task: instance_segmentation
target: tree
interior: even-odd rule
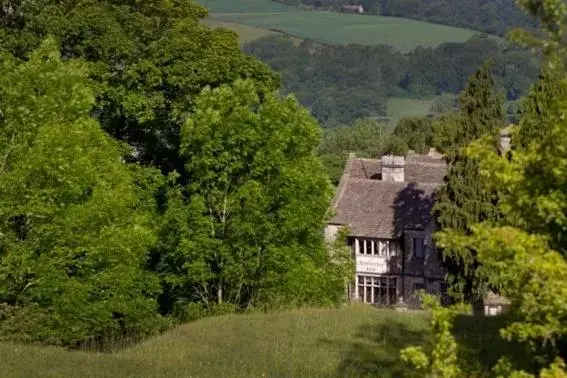
[[[252,78],[257,81],[259,90],[273,91],[279,85],[276,76],[264,65],[240,51],[235,33],[222,29],[210,30],[198,21],[207,15],[206,10],[192,1],[181,0],[111,1],[91,0],[67,1],[49,0],[27,1],[17,0],[0,7],[2,26],[0,33],[0,49],[23,59],[49,34],[60,42],[62,55],[65,59],[80,58],[89,62],[89,75],[97,84],[97,101],[94,113],[105,131],[117,139],[125,141],[136,148],[137,161],[154,164],[166,173],[176,169],[182,174],[183,163],[179,156],[179,130],[192,109],[194,99],[206,85],[214,87],[242,78]]]
[[[459,114],[450,125],[455,129],[449,134],[455,138],[449,143],[452,147],[446,152],[449,168],[445,183],[440,190],[434,206],[435,217],[439,228],[445,231],[452,230],[470,233],[472,225],[484,221],[495,221],[499,216],[499,211],[496,205],[497,197],[495,192],[487,189],[480,176],[477,162],[464,153],[463,147],[475,140],[486,135],[493,136],[493,147],[496,151],[496,133],[503,125],[502,102],[494,92],[494,82],[490,72],[490,65],[486,64],[470,79],[469,84],[459,98],[460,107]],[[488,289],[487,284],[490,272],[477,262],[475,249],[465,250],[442,249],[444,265],[448,268],[454,292],[464,299],[475,301],[482,299]]]
[[[350,153],[355,153],[358,157],[373,158],[379,157],[385,150],[391,138],[391,133],[384,124],[372,119],[360,119],[350,125],[342,125],[335,128],[324,130],[324,134],[318,149],[318,154],[324,163],[333,184],[337,185],[343,172],[347,158]]]
[[[98,123],[89,117],[96,100],[87,77],[88,69],[82,62],[60,60],[57,43],[50,39],[42,44],[24,64],[4,53],[0,67],[0,189],[0,315],[0,336],[69,345],[127,334],[142,335],[155,331],[160,322],[156,312],[156,298],[159,292],[159,283],[156,276],[144,270],[149,249],[155,241],[147,199],[140,196],[134,180],[142,178],[141,172],[123,163],[125,149],[105,134]],[[149,178],[152,172],[143,172]]]
[[[394,130],[393,134],[406,142],[409,149],[421,154],[426,154],[433,145],[433,135],[432,120],[427,117],[407,117],[400,119]]]
[[[567,373],[561,357],[565,358],[564,340],[567,335],[567,290],[567,245],[566,241],[567,207],[567,156],[565,148],[567,144],[566,100],[567,78],[564,71],[564,63],[567,57],[564,39],[564,28],[567,23],[567,8],[561,0],[540,1],[522,0],[521,5],[541,20],[545,37],[534,36],[522,31],[514,32],[514,38],[533,47],[543,47],[548,76],[544,75],[543,82],[535,86],[528,103],[542,105],[538,112],[528,107],[514,131],[511,153],[503,156],[494,151],[488,138],[474,142],[467,149],[467,154],[479,161],[481,177],[488,187],[501,192],[499,206],[504,216],[497,222],[480,222],[472,226],[470,234],[452,229],[439,234],[439,243],[445,248],[460,250],[474,248],[479,262],[492,268],[493,280],[503,294],[513,302],[506,326],[500,332],[505,339],[522,341],[539,353],[540,377],[565,377]],[[508,366],[506,377],[512,375],[513,366]],[[557,81],[552,85],[546,80],[553,76]],[[527,373],[514,372],[515,376],[527,377]],[[537,120],[538,130],[524,130],[532,128]]]
[[[337,301],[344,296],[344,286],[329,287],[333,279],[325,273],[329,260],[321,233],[331,193],[324,169],[315,154],[320,136],[319,127],[306,111],[301,109],[293,97],[282,99],[275,92],[259,98],[253,81],[237,81],[234,85],[204,90],[196,100],[195,112],[182,129],[182,151],[189,180],[188,186],[176,189],[169,203],[168,227],[176,230],[170,235],[178,235],[162,248],[162,273],[171,284],[169,289],[175,301],[198,302],[210,307],[214,304],[228,303],[240,308],[284,302],[291,303]],[[177,293],[193,294],[190,298],[179,297]]]

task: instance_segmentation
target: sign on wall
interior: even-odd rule
[[[374,256],[356,255],[356,271],[362,273],[374,273],[383,274],[389,272],[388,265],[388,260],[384,257]]]

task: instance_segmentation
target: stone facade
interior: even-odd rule
[[[351,232],[348,241],[356,267],[356,274],[348,293],[351,300],[378,305],[417,307],[419,303],[414,295],[415,291],[423,289],[428,292],[441,295],[444,291],[444,274],[432,237],[435,227],[431,214],[434,193],[444,177],[446,166],[441,156],[433,152],[427,155],[411,155],[406,158],[398,156],[384,156],[381,160],[359,159],[351,155],[346,166],[333,203],[334,216],[328,224],[324,234],[328,242],[332,242],[341,226],[347,226]]]

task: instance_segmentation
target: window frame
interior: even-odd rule
[[[375,276],[371,275],[357,274],[356,279],[356,298],[363,303],[374,305],[385,305],[387,306],[396,304],[398,293],[397,289],[398,283],[398,276]]]
[[[376,256],[381,257],[388,258],[399,255],[401,250],[399,242],[395,240],[390,239],[370,238],[354,238],[354,246],[356,255],[372,256]]]
[[[421,260],[425,259],[425,238],[421,237],[413,237],[412,244],[412,253],[414,258]],[[419,251],[420,251],[420,255],[417,254],[417,252],[418,248],[416,248],[416,244],[420,246]]]

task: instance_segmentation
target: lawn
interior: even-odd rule
[[[400,118],[414,116],[424,116],[428,114],[435,100],[434,98],[417,99],[411,98],[406,98],[392,97],[388,99],[387,110],[390,118],[389,125],[395,126]]]
[[[210,20],[243,24],[248,26],[285,33],[303,39],[311,39],[322,43],[339,44],[359,43],[369,45],[382,44],[391,45],[404,52],[414,49],[418,45],[427,46],[436,46],[443,42],[463,42],[478,32],[472,30],[452,27],[402,18],[367,15],[345,14],[322,11],[310,11],[288,6],[269,0],[197,0],[211,11]]]
[[[421,313],[414,314],[356,306],[347,308],[299,310],[269,314],[256,313],[209,318],[184,325],[132,347],[110,354],[70,351],[48,347],[32,347],[0,342],[0,369],[3,377],[252,377],[321,377],[372,376],[377,377],[416,376],[399,361],[399,351],[408,344],[427,344],[427,318]],[[522,354],[497,337],[499,319],[463,317],[457,321],[457,337],[461,344],[462,359],[475,369],[487,374],[486,366],[492,365],[504,351],[513,351],[517,357]],[[483,363],[476,365],[469,364],[477,359]]]

